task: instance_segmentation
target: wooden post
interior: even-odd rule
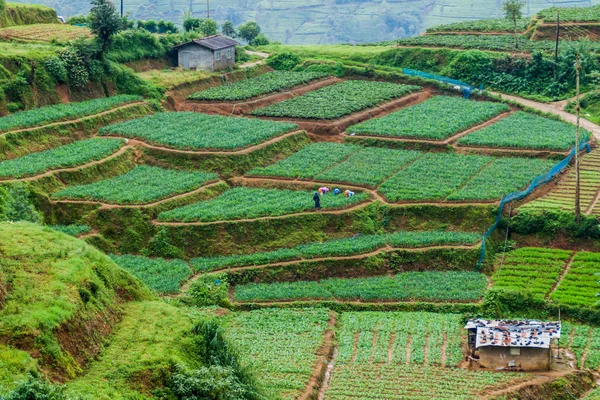
[[[560,12],[561,11],[557,10],[557,22],[556,31],[555,58],[555,79],[558,80],[558,59],[559,45],[560,25]]]
[[[210,0],[207,0],[207,19],[210,19]]]
[[[120,7],[120,12],[122,18],[124,14],[124,0],[121,0]]]
[[[579,156],[579,147],[580,125],[580,116],[581,112],[580,105],[580,74],[581,66],[580,53],[578,52],[576,56],[576,62],[575,66],[576,70],[576,105],[577,119],[576,126],[575,149],[575,160],[576,182],[576,192],[575,205],[576,221],[579,225],[581,221],[580,188],[580,179]]]

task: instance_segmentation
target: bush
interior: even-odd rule
[[[86,86],[89,79],[87,67],[83,59],[76,49],[69,47],[62,50],[59,54],[60,59],[62,60],[66,68],[69,84],[74,87],[81,88]]]
[[[147,248],[142,251],[143,255],[148,256],[156,256],[166,258],[180,258],[182,254],[180,249],[172,245],[169,236],[167,232],[163,227],[158,232],[149,242]]]
[[[50,74],[55,81],[59,83],[66,83],[68,79],[68,74],[65,62],[61,58],[57,57],[50,57],[46,62],[46,69]]]
[[[301,60],[297,54],[289,52],[283,52],[272,55],[267,58],[266,63],[274,69],[277,70],[291,70],[299,64]]]
[[[551,237],[561,233],[575,238],[586,239],[595,239],[600,238],[600,227],[597,217],[586,215],[582,215],[580,224],[576,223],[575,215],[571,213],[560,211],[553,211],[549,210],[544,212],[524,211],[519,212],[510,222],[511,229],[515,232],[521,234],[538,234]],[[503,225],[506,226],[507,221],[503,221]]]
[[[254,46],[264,46],[269,44],[270,42],[268,38],[262,33],[258,35],[254,39],[251,44]]]
[[[327,74],[332,76],[341,77],[345,76],[345,69],[343,64],[339,62],[321,62],[313,63],[309,62],[296,67],[295,70],[300,69],[306,72],[318,72]]]
[[[39,380],[35,377],[30,375],[27,380],[19,384],[16,389],[2,399],[9,400],[60,400],[67,399],[63,393],[63,388],[52,384],[46,381]]]
[[[199,307],[216,306],[229,307],[230,305],[228,294],[228,290],[229,286],[227,280],[222,276],[202,276],[193,282],[187,292],[183,302],[192,305]]]
[[[16,183],[0,189],[0,221],[27,221],[41,223],[43,218],[41,216],[36,210],[30,199],[30,192],[26,185],[22,183]]]

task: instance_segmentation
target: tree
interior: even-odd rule
[[[248,43],[252,43],[253,40],[260,34],[261,30],[260,26],[256,22],[250,21],[243,24],[238,27],[238,35],[244,40]]]
[[[233,38],[237,37],[237,33],[233,24],[231,21],[225,21],[222,25],[221,30],[222,34],[229,37]]]
[[[122,22],[115,6],[110,0],[91,0],[92,7],[90,11],[90,29],[101,43],[102,53],[103,55],[106,51],[111,39],[122,27]]]
[[[259,46],[264,46],[269,44],[270,42],[268,38],[262,33],[258,34],[251,43],[252,45]]]
[[[209,36],[216,35],[218,31],[218,27],[216,22],[214,20],[210,19],[205,19],[200,22],[199,30],[204,36]]]
[[[183,13],[183,27],[185,32],[190,32],[198,30],[200,26],[201,20],[193,17],[190,11],[187,11]]]
[[[522,17],[522,8],[524,7],[524,3],[520,0],[505,0],[503,4],[503,8],[506,18],[512,22],[514,27],[515,46],[518,50],[518,22]]]

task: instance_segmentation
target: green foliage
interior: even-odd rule
[[[270,44],[270,42],[269,40],[264,33],[259,33],[261,34],[257,35],[251,43],[251,45],[256,46],[265,46]]]
[[[573,213],[557,210],[545,210],[541,212],[534,210],[521,210],[518,214],[512,218],[510,222],[511,230],[517,233],[524,234],[537,234],[547,237],[551,237],[561,234],[576,238],[590,238],[595,239],[600,238],[600,226],[596,217],[589,215],[581,215],[581,224],[577,224],[575,216]]]
[[[21,182],[8,185],[8,187],[0,187],[0,221],[26,221],[39,223],[42,221],[42,217],[33,204],[31,198],[31,194],[27,185]]]
[[[221,33],[226,36],[233,38],[237,37],[237,32],[232,22],[228,20],[221,25]]]
[[[593,307],[597,306],[598,300],[598,293],[600,293],[600,286],[597,275],[600,270],[600,253],[582,252],[578,252],[575,256],[570,267],[556,289],[550,296],[551,299],[561,304],[580,307]]]
[[[278,103],[253,111],[253,115],[263,116],[320,119],[335,119],[379,104],[408,94],[420,90],[419,86],[393,84],[393,83],[351,80],[316,90],[295,98]]]
[[[261,33],[261,28],[255,21],[249,21],[239,26],[238,27],[238,33],[239,37],[246,41],[248,43],[252,43],[257,36]]]
[[[5,177],[19,178],[25,176],[35,175],[50,170],[75,166],[82,165],[95,160],[100,160],[116,152],[125,142],[119,139],[111,139],[94,138],[75,142],[64,146],[36,153],[32,153],[22,157],[0,162],[0,177]]]
[[[90,11],[89,22],[90,29],[100,42],[102,46],[102,53],[105,53],[112,37],[121,29],[121,20],[117,12],[115,5],[109,0],[91,0],[92,7]]]
[[[546,22],[556,22],[558,10],[560,13],[560,21],[565,22],[595,22],[600,21],[600,5],[595,5],[590,7],[578,7],[566,8],[562,7],[558,8],[554,7],[544,9],[537,14],[537,17],[542,19]]]
[[[313,191],[300,191],[238,187],[227,191],[217,198],[185,206],[160,213],[158,217],[160,221],[205,222],[257,218],[268,216],[280,216],[307,211],[314,208]],[[369,196],[364,193],[357,193],[354,197],[335,196],[331,194],[323,196],[321,203],[322,209],[336,209],[348,207],[366,200]]]
[[[5,400],[66,400],[63,388],[53,384],[45,380],[39,379],[30,374],[26,381],[19,382],[18,387],[5,397],[2,398]]]
[[[170,237],[166,229],[160,228],[155,236],[148,242],[148,246],[142,252],[143,255],[148,256],[155,256],[173,258],[178,258],[182,256],[182,250],[172,244]]]
[[[216,22],[214,20],[207,18],[208,19],[204,19],[200,22],[198,30],[204,36],[209,36],[216,35],[218,31],[218,27]]]
[[[313,80],[322,78],[326,76],[325,74],[312,72],[293,72],[278,71],[262,74],[252,78],[218,86],[194,93],[188,97],[191,100],[222,100],[226,101],[245,100],[262,95],[290,88],[308,83]]]
[[[116,264],[128,271],[138,278],[149,287],[161,294],[165,294],[178,293],[181,284],[187,280],[192,275],[192,271],[187,263],[181,260],[168,260],[161,258],[149,258],[140,256],[128,255],[112,255],[111,257]]]
[[[68,75],[67,66],[64,60],[60,57],[52,57],[47,60],[45,65],[46,69],[56,82],[61,83],[66,83],[68,80]]]
[[[311,281],[301,281],[266,284],[258,284],[240,285],[235,288],[235,301],[273,301],[307,299],[322,299],[333,298],[344,300],[377,301],[381,300],[388,301],[475,301],[483,297],[487,286],[487,280],[484,274],[473,272],[432,272],[411,272],[401,273],[393,277],[383,277],[344,279],[328,279],[317,282]]]
[[[138,20],[137,25],[138,29],[143,29],[151,33],[158,34],[173,34],[178,32],[176,25],[170,21],[160,20],[157,22],[153,20],[146,21]]]
[[[230,305],[228,294],[229,286],[225,278],[212,275],[210,276],[200,276],[192,282],[185,294],[186,296],[183,300],[184,303],[199,307],[205,307],[215,305],[225,307],[229,307]]]
[[[440,32],[485,32],[489,33],[506,32],[511,32],[514,30],[514,26],[513,22],[508,20],[505,18],[490,18],[492,19],[472,20],[441,25],[437,25],[427,29],[427,33]],[[530,23],[529,19],[523,18],[518,20],[518,31],[525,31]]]
[[[266,63],[274,69],[277,70],[291,71],[293,69],[299,64],[301,60],[300,56],[294,53],[290,52],[282,52],[280,53],[272,54],[267,58]]]
[[[296,66],[294,70],[302,71],[307,72],[320,73],[328,75],[335,76],[340,78],[344,77],[346,73],[344,65],[340,62],[332,62],[306,62]]]
[[[53,225],[49,226],[50,228],[68,235],[76,237],[87,233],[91,231],[91,227],[87,225],[83,224],[71,224],[69,225]]]
[[[9,116],[0,118],[0,132],[4,132],[21,128],[28,128],[65,120],[79,118],[92,115],[115,108],[121,105],[141,100],[138,96],[121,95],[111,97],[96,99],[77,103],[65,104],[61,104],[43,107],[33,110],[14,114]]]
[[[470,145],[490,147],[517,148],[566,151],[575,146],[575,126],[564,122],[552,120],[535,115],[522,112],[517,112],[493,124],[459,139],[458,143],[464,145]],[[590,133],[582,129],[579,137],[582,142],[589,139]]]
[[[189,171],[165,169],[145,165],[141,165],[126,173],[113,178],[85,185],[72,186],[53,194],[53,199],[80,199],[100,201],[117,204],[143,204],[194,190],[209,182],[218,178],[217,174],[200,171]]]
[[[292,178],[313,178],[323,171],[362,149],[358,146],[327,142],[319,142],[304,147],[299,151],[289,157],[267,167],[259,167],[252,170],[248,173],[249,175],[264,176],[278,176]]]
[[[510,110],[508,106],[502,103],[482,102],[453,97],[437,96],[422,103],[401,110],[381,118],[374,119],[349,127],[346,132],[361,135],[374,135],[442,140],[471,127],[482,123],[499,114]]]
[[[168,112],[109,126],[99,130],[102,135],[115,135],[146,140],[151,143],[181,149],[210,149],[229,150],[238,149],[257,144],[297,128],[294,124],[235,117],[228,117],[202,114],[193,112]]]

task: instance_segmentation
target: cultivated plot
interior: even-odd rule
[[[88,38],[93,36],[88,28],[65,24],[55,23],[57,24],[41,24],[21,25],[0,29],[0,38],[7,41],[16,40],[14,41],[39,42],[51,42],[55,41],[64,42],[80,38]]]
[[[347,133],[359,135],[383,136],[435,140],[444,140],[460,132],[482,123],[502,113],[511,110],[508,106],[502,103],[468,100],[458,97],[436,96],[422,103],[401,110],[380,118],[374,119],[349,127]]]
[[[301,96],[265,107],[252,112],[253,115],[262,116],[330,120],[354,113],[390,100],[401,97],[421,89],[419,86],[405,85],[381,82],[350,80],[313,91]]]
[[[555,301],[561,304],[580,307],[592,307],[599,302],[597,296],[600,291],[599,277],[600,269],[600,253],[582,252],[578,252],[574,257],[572,262],[563,278],[558,284],[555,291],[551,294],[550,298]]]
[[[600,366],[600,328],[581,325],[563,321],[561,325],[561,330],[560,347],[567,349],[575,356],[575,365],[579,368],[588,368],[592,370],[597,370]]]
[[[100,130],[100,134],[120,136],[145,141],[150,144],[185,150],[236,150],[255,145],[297,129],[296,125],[287,123],[235,117],[228,117],[190,112],[166,112],[105,127]]]
[[[255,97],[309,83],[314,80],[326,77],[327,74],[319,72],[303,72],[281,71],[273,71],[249,79],[226,84],[194,93],[187,98],[191,100],[212,101],[233,101],[246,100]]]
[[[146,165],[142,165],[135,168],[125,174],[90,184],[69,187],[56,193],[52,196],[56,201],[65,199],[94,201],[126,205],[143,204],[158,200],[197,189],[205,184],[218,178],[217,174],[198,171],[170,170]]]

